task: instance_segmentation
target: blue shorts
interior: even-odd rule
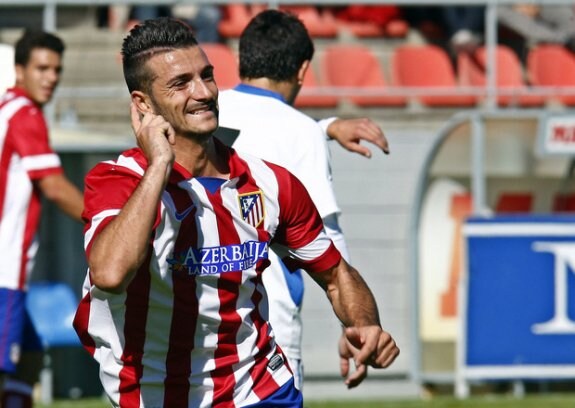
[[[300,391],[296,387],[295,389],[293,378],[288,383],[284,384],[280,389],[266,399],[254,404],[244,407],[247,408],[303,408],[303,397]]]
[[[39,351],[43,350],[42,343],[34,327],[26,308],[26,292],[19,290],[0,288],[0,372],[12,373],[15,372],[21,353],[25,351]]]

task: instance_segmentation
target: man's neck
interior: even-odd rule
[[[271,91],[279,94],[283,97],[284,101],[289,102],[293,98],[294,88],[295,85],[289,81],[275,81],[265,77],[260,78],[250,79],[242,79],[242,83],[248,85]]]
[[[229,169],[227,161],[217,152],[213,137],[210,135],[209,137],[201,138],[176,137],[176,143],[174,147],[176,161],[187,170],[195,177],[206,177],[229,178]]]

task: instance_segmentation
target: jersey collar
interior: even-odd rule
[[[247,166],[237,155],[234,149],[227,146],[214,137],[214,141],[216,149],[218,155],[225,157],[228,162],[230,170],[229,180],[233,184],[244,179],[247,174]],[[194,176],[178,163],[174,162],[173,170],[170,175],[170,183],[174,183],[177,184],[183,181],[193,178]]]
[[[256,95],[270,97],[280,100],[282,102],[286,103],[284,97],[280,94],[276,92],[269,90],[241,83],[234,88],[235,91]]]
[[[11,93],[17,96],[18,97],[22,96],[25,97],[34,103],[36,106],[41,107],[41,106],[32,100],[29,96],[26,90],[20,87],[18,87],[14,86],[14,87],[7,89],[6,93]]]

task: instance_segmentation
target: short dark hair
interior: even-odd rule
[[[130,92],[140,90],[150,93],[155,74],[145,67],[147,62],[152,56],[180,48],[186,48],[199,45],[189,24],[177,19],[168,17],[161,17],[154,19],[147,20],[135,26],[124,40],[122,46],[122,54],[124,78]]]
[[[61,39],[55,35],[47,32],[36,30],[27,29],[15,44],[15,64],[25,66],[29,62],[33,49],[48,49],[53,51],[62,56],[65,49],[65,45]]]
[[[294,78],[304,61],[312,59],[314,52],[314,46],[311,38],[303,23],[294,15],[288,12],[270,9],[257,14],[250,22],[241,34],[239,42],[239,73],[241,78],[258,78],[265,77],[277,81],[284,81]]]

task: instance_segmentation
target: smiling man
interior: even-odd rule
[[[304,269],[324,288],[341,323],[362,339],[355,362],[384,368],[393,362],[399,351],[390,335],[382,330],[373,296],[358,272],[345,262],[323,229],[322,221],[304,186],[285,169],[226,147],[212,135],[218,125],[218,92],[211,65],[188,25],[178,20],[164,18],[147,21],[131,29],[122,46],[124,75],[132,98],[131,119],[138,147],[122,153],[116,160],[98,164],[86,177],[85,210],[85,243],[89,269],[74,325],[85,347],[100,364],[100,378],[112,405],[122,407],[208,408],[212,407],[302,408],[302,394],[295,388],[292,371],[281,349],[276,345],[268,317],[268,299],[261,277],[268,265],[269,246],[274,245],[290,267]]]
[[[58,155],[50,147],[47,128],[41,107],[50,101],[59,82],[62,69],[63,42],[57,37],[49,33],[28,31],[16,42],[15,55],[16,85],[0,98],[0,258],[2,262],[0,269],[0,378],[4,384],[0,406],[6,408],[31,406],[32,386],[37,379],[42,360],[42,347],[25,308],[25,296],[37,249],[36,235],[40,217],[42,196],[52,201],[69,216],[80,221],[83,207],[82,192],[65,177]]]

